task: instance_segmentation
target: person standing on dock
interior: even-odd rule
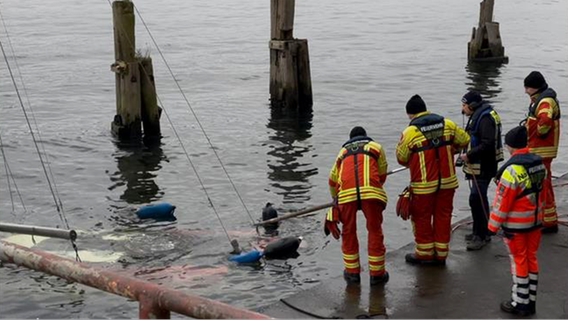
[[[512,299],[501,302],[501,309],[506,312],[524,316],[536,313],[536,301],[538,278],[537,252],[541,237],[541,222],[544,209],[543,205],[547,195],[544,193],[547,169],[543,160],[540,156],[529,152],[531,148],[527,148],[527,129],[522,125],[509,131],[505,137],[505,143],[512,156],[498,171],[496,177],[498,184],[488,227],[495,234],[501,227],[504,232],[504,240],[509,249],[511,260],[511,270],[513,277]]]
[[[410,186],[411,197],[410,210],[415,239],[415,252],[407,254],[405,258],[408,263],[415,264],[445,264],[449,249],[451,222],[451,216],[453,209],[453,201],[455,190],[458,186],[458,181],[455,170],[454,155],[469,144],[470,139],[467,133],[452,121],[436,114],[428,112],[425,103],[419,95],[415,95],[406,103],[406,113],[411,120],[410,124],[403,132],[396,151],[397,159],[400,164],[410,168],[411,181]]]
[[[331,195],[337,201],[338,217],[332,220],[342,222],[342,248],[344,264],[344,277],[348,283],[359,283],[360,279],[359,244],[358,246],[356,215],[358,210],[362,210],[367,221],[368,239],[368,253],[370,280],[371,286],[387,282],[389,278],[388,272],[385,271],[385,249],[382,228],[383,217],[382,213],[387,203],[387,196],[383,188],[387,175],[388,166],[385,153],[382,146],[368,137],[364,128],[357,126],[351,130],[348,141],[344,143],[335,161],[329,177],[329,183]]]
[[[557,157],[560,133],[560,122],[561,114],[556,92],[548,86],[542,74],[537,71],[532,71],[524,80],[525,91],[530,97],[530,101],[529,112],[525,124],[528,131],[528,145],[530,152],[541,156],[548,172],[547,178],[544,185],[546,196],[546,203],[544,208],[543,233],[558,233],[558,221],[553,188],[551,180],[552,179],[551,164],[553,159]]]
[[[467,250],[480,250],[491,240],[488,233],[487,224],[489,217],[489,206],[487,192],[490,182],[496,175],[498,162],[504,160],[501,139],[501,121],[499,115],[488,102],[483,100],[480,94],[476,91],[470,91],[462,97],[462,113],[470,118],[465,129],[471,138],[466,153],[461,154],[460,157],[464,164],[463,170],[466,175],[466,179],[470,180],[470,193],[469,200],[473,221],[473,233],[466,235],[467,245]]]

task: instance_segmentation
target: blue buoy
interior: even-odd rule
[[[136,211],[137,216],[141,219],[150,219],[171,220],[176,220],[176,217],[174,216],[174,212],[176,208],[175,206],[168,203],[162,203],[158,204],[153,204],[144,206],[140,208]]]
[[[262,258],[263,254],[262,252],[256,250],[252,250],[252,251],[240,254],[241,255],[234,255],[230,257],[229,256],[229,261],[235,262],[238,263],[252,263],[257,262]]]

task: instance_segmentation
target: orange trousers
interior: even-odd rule
[[[415,240],[415,253],[417,258],[424,260],[431,260],[435,259],[444,260],[448,257],[451,228],[451,216],[453,209],[453,200],[456,189],[441,189],[436,192],[429,194],[412,194],[411,207],[410,206],[411,218]]]
[[[547,169],[547,176],[543,187],[545,194],[545,202],[544,209],[543,226],[546,227],[556,226],[558,222],[555,200],[554,192],[552,184],[552,178],[551,165],[552,159],[550,158],[548,159],[543,159],[543,162]]]
[[[366,219],[366,225],[368,233],[368,249],[369,271],[371,276],[382,276],[385,272],[385,253],[384,238],[382,230],[383,212],[385,205],[382,201],[373,199],[361,200],[361,207]],[[339,219],[342,224],[342,248],[345,271],[352,273],[360,273],[359,245],[357,234],[357,216],[358,206],[357,201],[351,202],[339,205]]]
[[[527,305],[530,303],[536,303],[537,288],[538,282],[538,271],[537,252],[541,238],[541,229],[537,229],[529,232],[521,233],[507,234],[504,240],[509,249],[511,264],[511,271],[513,278],[512,297],[512,301],[521,305]]]

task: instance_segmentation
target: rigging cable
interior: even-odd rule
[[[10,197],[12,202],[12,212],[16,211],[15,210],[13,196],[12,194],[10,178],[12,179],[12,183],[13,183],[17,194],[18,194],[21,204],[24,210],[24,212],[27,212],[27,209],[25,205],[21,194],[14,177],[12,172],[8,163],[7,157],[5,153],[4,146],[1,135],[0,133],[0,150],[2,154],[3,159],[6,172],[7,176],[8,188],[10,193]]]
[[[137,14],[148,33],[157,50],[168,70],[177,87],[195,119],[205,137],[209,144],[211,149],[215,155],[223,170],[236,194],[253,224],[256,223],[255,222],[252,216],[229,174],[212,143],[197,115],[191,105],[187,97],[181,87],[178,81],[164,56],[162,52],[145,21],[141,15],[136,5],[132,4]]]
[[[58,202],[53,188],[52,183],[50,178],[44,161],[41,155],[41,152],[27,113],[22,100],[20,93],[11,68],[3,45],[0,39],[0,48],[3,54],[8,70],[16,91],[18,99],[22,108],[31,135],[43,169],[45,175],[58,213],[62,221],[67,229],[69,229],[69,225],[62,208]]]
[[[35,115],[34,109],[33,108],[29,97],[27,88],[21,70],[18,60],[17,60],[13,45],[5,21],[4,17],[0,9],[0,19],[4,28],[9,47],[13,57],[18,75],[21,82],[23,91],[26,98],[27,104],[30,111],[30,114],[36,129],[36,130],[43,153],[48,170],[51,178],[54,183],[53,187],[58,200],[60,206],[63,211],[63,207],[62,203],[55,180],[54,176],[49,159],[49,155],[46,150],[43,141]]]
[[[70,229],[68,221],[65,215],[61,201],[59,199],[59,203],[53,188],[52,183],[47,170],[46,165],[41,155],[37,140],[32,127],[26,110],[24,105],[16,82],[2,42],[0,39],[0,47],[12,81],[19,101],[23,111],[35,148],[37,152],[50,190],[59,216],[67,230]],[[81,261],[79,256],[78,249],[75,242],[72,240],[70,240],[76,255],[76,260],[80,262]],[[14,59],[16,58],[14,55]]]
[[[210,206],[213,210],[222,228],[230,243],[233,242],[209,194],[189,154],[187,150],[170,117],[165,106],[160,97],[157,93],[154,85],[154,90],[158,101],[162,108],[163,113],[165,114],[168,121],[190,165],[195,174],[206,197]],[[143,71],[145,76],[149,78],[149,76],[144,66],[139,64]],[[129,37],[124,37],[128,40],[131,47],[135,47]],[[118,25],[119,30],[124,33],[125,33],[124,29],[122,25]],[[112,3],[108,0],[107,1],[112,9]],[[151,83],[153,81],[148,81]]]

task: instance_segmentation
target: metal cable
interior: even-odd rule
[[[132,4],[138,16],[143,24],[156,48],[158,52],[165,64],[171,76],[189,108],[210,146],[228,179],[231,185],[244,208],[250,219],[254,225],[255,222],[251,214],[243,200],[234,183],[220,158],[211,141],[189,101],[182,89],[180,85],[161,50],[149,29],[143,18],[138,10],[136,5]]]
[[[7,181],[8,190],[10,197],[11,202],[12,214],[15,212],[15,208],[13,196],[11,186],[9,170],[8,168],[7,161],[4,150],[4,147],[2,142],[1,135],[0,136],[0,150],[2,154]]]
[[[158,101],[162,108],[163,113],[165,114],[168,121],[192,169],[193,170],[208,201],[210,206],[213,210],[218,219],[221,226],[230,243],[233,242],[216,208],[213,203],[205,186],[197,170],[186,149],[184,144],[173,123],[167,111],[167,109],[157,93],[154,86],[154,90]],[[139,64],[148,80],[150,78],[143,65]],[[120,25],[116,27],[118,27],[121,32],[125,33],[124,28]],[[135,49],[134,45],[128,37],[125,37],[129,42],[131,46]],[[110,0],[107,1],[112,9],[112,4]]]
[[[8,177],[12,179],[12,182],[14,185],[16,192],[17,193],[25,213],[26,211],[27,213],[27,209],[23,200],[23,198],[17,184],[15,179],[8,162],[7,157],[3,148],[3,144],[4,145],[0,134],[0,145],[2,148],[2,153],[5,165],[5,169],[7,170]],[[10,182],[8,179],[8,183],[10,186]]]
[[[23,91],[29,108],[31,117],[35,126],[36,130],[43,153],[47,167],[48,171],[53,182],[53,187],[58,200],[61,207],[63,207],[62,203],[55,180],[54,175],[50,163],[49,159],[49,155],[46,150],[43,141],[39,127],[37,123],[34,110],[30,101],[27,88],[15,53],[8,30],[5,21],[0,9],[0,19],[2,22],[6,35],[8,42],[16,67],[22,86]]]
[[[61,220],[64,224],[67,229],[70,229],[68,222],[60,202],[58,203],[51,181],[39,148],[38,143],[36,138],[32,127],[26,110],[24,105],[16,82],[2,42],[0,39],[0,47],[12,81],[19,101],[31,135],[34,143],[35,148],[37,152],[45,175],[58,213]]]

